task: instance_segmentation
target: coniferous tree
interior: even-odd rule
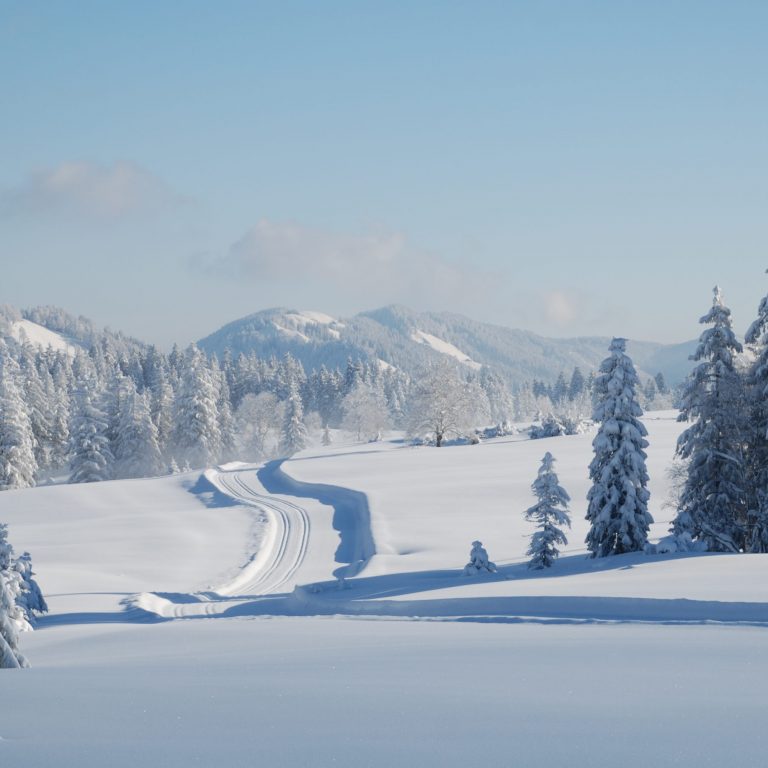
[[[557,405],[562,404],[567,399],[569,390],[568,383],[567,385],[564,373],[561,371],[553,388],[551,395],[552,402]]]
[[[218,390],[217,407],[219,419],[219,429],[221,437],[221,450],[220,461],[231,461],[236,457],[235,420],[232,412],[229,385],[225,374],[222,370],[217,376]]]
[[[35,364],[35,349],[29,344],[23,344],[20,351],[18,378],[23,397],[24,406],[29,419],[33,441],[35,461],[37,466],[43,468],[49,466],[52,447],[53,414],[52,409],[54,405],[50,398]]]
[[[115,443],[115,476],[119,478],[135,478],[157,476],[162,473],[164,466],[157,436],[157,429],[151,418],[147,394],[137,392],[132,382],[124,394],[121,406],[120,420]]]
[[[647,508],[649,498],[645,451],[647,431],[638,418],[643,414],[636,396],[639,380],[631,360],[625,353],[626,340],[614,337],[610,347],[611,354],[601,365],[599,374],[595,381],[595,410],[592,418],[599,423],[598,433],[593,441],[594,456],[589,469],[592,485],[588,494],[589,505],[586,518],[591,525],[585,542],[593,558],[644,550],[652,518]]]
[[[579,398],[585,390],[586,384],[585,379],[580,369],[577,365],[573,371],[569,386],[568,395],[569,400],[573,401]]]
[[[747,374],[747,394],[749,418],[749,429],[745,460],[748,516],[747,547],[751,552],[768,552],[768,295],[761,300],[758,310],[758,316],[746,333],[745,340],[754,353],[754,360]]]
[[[524,512],[527,520],[537,523],[539,529],[532,536],[527,554],[531,556],[528,567],[534,569],[550,568],[559,554],[558,544],[565,546],[568,542],[562,529],[563,525],[570,528],[571,523],[568,511],[569,495],[559,484],[559,480],[554,470],[554,457],[548,451],[544,456],[536,479],[531,486],[538,502]]]
[[[111,479],[113,470],[114,460],[108,435],[109,425],[106,414],[95,405],[87,388],[79,392],[76,398],[76,408],[70,428],[71,442],[70,474],[69,483],[95,482]]]
[[[35,484],[35,477],[38,467],[34,452],[34,440],[32,428],[25,404],[15,380],[18,368],[12,360],[6,358],[0,366],[0,490],[30,487]]]
[[[35,578],[30,554],[25,552],[14,560],[13,567],[19,576],[20,582],[20,592],[16,599],[17,604],[23,612],[26,619],[30,624],[34,623],[35,615],[48,612],[48,607],[41,590]]]
[[[303,408],[297,385],[295,382],[286,403],[280,446],[280,453],[285,456],[290,456],[306,447],[308,438],[307,431],[303,419]]]
[[[208,466],[217,462],[221,451],[221,436],[217,408],[218,391],[211,372],[201,352],[192,345],[184,356],[184,362],[175,405],[175,427],[173,437],[174,454],[179,462],[192,468]]]
[[[716,286],[712,308],[699,322],[712,326],[701,334],[698,347],[692,358],[698,363],[685,384],[679,420],[694,422],[680,436],[676,453],[688,462],[687,477],[681,495],[678,513],[673,523],[672,531],[675,535],[688,534],[695,540],[705,542],[709,550],[718,551],[737,551],[745,546],[747,536],[746,513],[746,496],[743,443],[744,437],[743,409],[745,404],[742,378],[736,368],[736,357],[743,349],[732,331],[730,311],[723,303],[720,289]]]
[[[21,579],[19,574],[13,567],[13,550],[7,539],[7,526],[0,523],[0,668],[14,668],[27,667],[28,663],[18,648],[18,631],[31,628],[24,617],[23,609],[17,604],[17,599],[21,592]]]

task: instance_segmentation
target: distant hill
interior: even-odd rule
[[[36,346],[45,348],[49,346],[58,351],[66,351],[72,355],[79,348],[88,349],[94,344],[106,340],[112,350],[118,353],[147,346],[141,342],[117,332],[95,326],[93,322],[81,316],[77,317],[57,307],[42,306],[22,310],[3,304],[0,308],[0,337],[18,342],[26,341]]]
[[[544,338],[533,333],[479,322],[455,313],[421,313],[395,305],[340,319],[317,312],[275,309],[261,311],[230,323],[197,343],[205,352],[221,354],[229,347],[233,354],[254,352],[260,356],[280,356],[289,351],[308,368],[344,366],[348,358],[376,360],[411,373],[430,359],[446,355],[471,368],[488,365],[504,376],[511,385],[536,378],[552,382],[562,370],[568,375],[576,364],[586,372],[595,369],[606,356],[610,339],[606,337],[583,337],[567,339]],[[628,350],[640,372],[650,375],[662,372],[670,385],[681,381],[690,369],[688,357],[695,348],[695,341],[674,345],[630,340]]]

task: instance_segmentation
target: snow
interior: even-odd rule
[[[728,764],[737,743],[739,766],[764,765],[768,610],[768,555],[693,554],[586,559],[584,519],[592,434],[530,441],[519,434],[470,446],[415,448],[398,441],[310,448],[285,461],[258,466],[237,463],[172,477],[7,491],[0,495],[0,513],[16,551],[29,550],[51,611],[20,643],[33,669],[4,671],[0,715],[0,762],[40,768],[219,765],[344,766],[462,766],[474,763],[479,749],[488,764],[614,768],[618,754],[605,746],[607,732],[626,768],[659,764],[691,767]],[[522,514],[534,501],[530,486],[546,450],[555,455],[560,483],[570,494],[573,529],[558,561],[544,572],[528,570],[525,552],[533,527]],[[665,534],[672,512],[664,506],[669,484],[665,474],[681,427],[671,411],[646,417],[652,541]],[[482,540],[500,571],[467,579],[461,575],[469,543]]]
[[[479,370],[482,366],[452,344],[428,333],[418,330],[414,330],[411,335],[412,340],[422,344],[426,344],[434,350],[440,353],[451,357],[475,370]]]
[[[298,328],[305,327],[308,325],[316,325],[325,326],[325,332],[337,340],[341,338],[340,329],[344,328],[344,324],[338,321],[334,318],[321,312],[313,311],[303,311],[296,313],[287,313],[284,317]],[[282,331],[287,332],[287,329],[281,328]],[[308,341],[310,339],[303,337]]]
[[[79,345],[73,340],[69,340],[64,336],[28,320],[19,320],[11,323],[10,334],[18,343],[25,339],[30,343],[44,349],[49,346],[56,351],[63,351],[73,357]]]
[[[312,321],[318,324],[325,325],[335,325],[338,327],[344,327],[344,324],[332,317],[321,312],[303,310],[298,315],[308,321]]]
[[[272,324],[279,332],[288,337],[300,340],[302,342],[307,343],[310,341],[309,337],[299,331],[293,329],[289,329],[284,327],[273,321]]]

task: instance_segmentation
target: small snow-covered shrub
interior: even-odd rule
[[[507,422],[503,422],[503,423],[480,430],[476,433],[480,439],[490,439],[512,435],[516,433],[515,428]]]
[[[588,428],[590,423],[584,420],[563,415],[559,415],[549,414],[543,418],[540,425],[535,424],[530,427],[529,432],[531,439],[537,439],[569,435],[583,434]]]
[[[645,553],[649,555],[655,555],[679,553],[692,552],[702,552],[707,551],[707,546],[705,541],[694,541],[688,531],[676,535],[672,534],[662,538],[655,544],[648,542],[644,549]]]
[[[495,563],[490,561],[486,550],[480,541],[473,541],[470,556],[470,561],[465,567],[463,572],[465,576],[474,576],[484,572],[489,573],[494,573],[497,569]]]

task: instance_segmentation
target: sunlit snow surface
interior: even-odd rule
[[[0,513],[18,550],[30,549],[52,613],[21,640],[34,668],[0,673],[0,765],[55,766],[465,766],[479,761],[498,766],[720,766],[732,762],[737,749],[739,766],[764,766],[768,623],[768,557],[758,556],[619,557],[597,562],[584,559],[584,514],[591,435],[533,441],[516,436],[465,447],[411,448],[396,442],[309,450],[280,466],[227,465],[219,471],[160,479],[45,488],[0,494]],[[571,543],[551,573],[532,575],[523,565],[530,527],[522,518],[540,459],[548,449],[555,455],[561,483],[573,495]],[[671,414],[649,415],[653,536],[664,535],[671,512],[663,507],[669,484],[665,476],[681,426]],[[473,540],[480,538],[501,574],[472,580],[459,575]]]
[[[76,341],[69,339],[63,335],[31,321],[24,319],[11,323],[10,335],[18,342],[26,341],[33,345],[44,349],[50,346],[55,351],[63,351],[70,355],[74,355],[79,345]]]

